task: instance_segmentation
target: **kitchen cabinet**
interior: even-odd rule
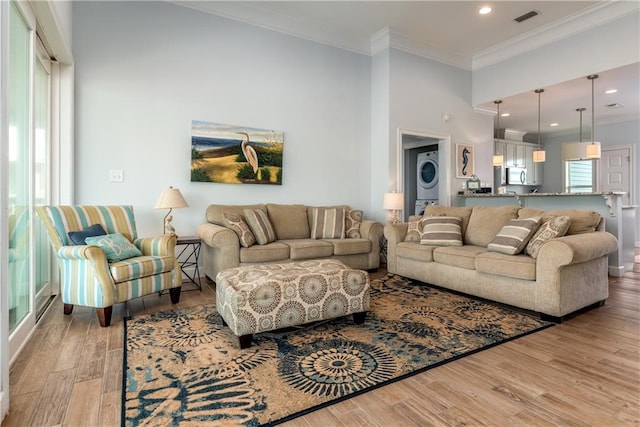
[[[502,182],[505,182],[505,178],[504,169],[510,167],[527,168],[527,180],[526,185],[533,185],[540,186],[543,182],[543,167],[544,163],[537,163],[533,162],[533,151],[537,150],[537,144],[533,144],[524,142],[499,139],[495,141],[494,154],[504,156],[504,161],[502,177]]]

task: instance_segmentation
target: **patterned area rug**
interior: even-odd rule
[[[303,327],[255,335],[251,347],[240,351],[237,339],[223,324],[214,306],[203,306],[141,316],[128,320],[125,327],[125,384],[123,392],[123,425],[232,425],[255,426],[282,422],[355,395],[552,325],[537,318],[488,303],[436,289],[393,275],[371,281],[371,309],[363,325],[355,325],[351,316]]]

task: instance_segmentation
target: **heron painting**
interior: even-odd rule
[[[473,145],[456,144],[456,178],[468,178],[474,175],[474,152]]]
[[[191,134],[191,182],[198,182],[269,184],[282,185],[283,132],[277,131],[193,120]]]

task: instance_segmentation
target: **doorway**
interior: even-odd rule
[[[449,205],[450,191],[450,177],[448,165],[450,157],[449,148],[450,137],[411,130],[398,129],[398,177],[404,196],[403,220],[407,221],[409,216],[422,213],[426,204],[434,204]]]

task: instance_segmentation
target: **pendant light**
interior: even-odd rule
[[[500,104],[503,102],[500,100],[495,100],[494,102],[497,106],[497,124],[495,134],[495,138],[497,139],[499,135],[500,110]],[[504,156],[502,155],[494,155],[493,158],[493,166],[495,167],[499,167],[503,166],[504,162]],[[494,151],[495,149],[495,143],[494,145]]]
[[[537,134],[538,142],[538,146],[536,151],[533,151],[533,162],[545,162],[546,156],[545,151],[541,149],[540,140],[540,97],[542,92],[544,92],[544,89],[536,89],[534,92],[538,94],[538,130]]]
[[[592,91],[592,120],[591,139],[591,143],[587,145],[586,150],[586,157],[589,159],[600,159],[601,153],[600,143],[595,141],[595,124],[594,115],[595,117],[594,108],[594,82],[599,76],[594,74],[587,77],[591,81]]]

